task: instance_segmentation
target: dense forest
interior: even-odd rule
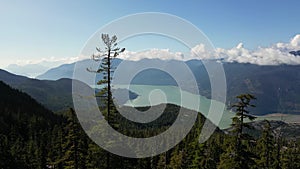
[[[251,118],[250,114],[240,111],[242,108],[237,105],[237,116],[233,119],[232,128],[229,132],[225,132],[218,130],[211,136],[209,140],[201,144],[197,141],[205,118],[199,113],[196,123],[188,135],[180,143],[170,150],[164,153],[153,157],[140,159],[122,157],[109,153],[102,149],[91,140],[89,138],[82,129],[77,119],[73,109],[67,111],[62,115],[57,115],[48,110],[25,93],[12,88],[0,81],[0,90],[1,94],[0,103],[0,168],[4,169],[9,168],[17,169],[32,168],[36,169],[43,168],[72,168],[76,169],[93,168],[132,168],[140,169],[144,168],[148,169],[161,168],[198,168],[211,169],[218,168],[223,169],[228,168],[280,168],[287,169],[300,168],[300,142],[297,140],[283,138],[280,134],[272,131],[269,121],[264,122],[264,128],[258,137],[253,137],[245,132],[241,127],[246,128],[250,126],[240,120],[242,115],[245,118]],[[115,120],[111,123],[117,130],[128,135],[135,135],[139,134],[140,137],[147,137],[167,129],[176,118],[179,108],[178,106],[168,104],[164,113],[155,122],[145,125],[134,124],[123,118],[116,110],[113,116]],[[236,100],[239,104],[242,99],[249,98],[248,95],[243,95]]]

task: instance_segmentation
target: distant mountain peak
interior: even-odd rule
[[[289,53],[295,56],[300,56],[300,50],[296,50],[298,51],[290,51]]]
[[[39,64],[32,64],[22,65],[14,64],[10,64],[4,69],[8,70],[8,71],[18,75],[21,75],[29,77],[35,77],[40,74],[44,73],[50,68]]]

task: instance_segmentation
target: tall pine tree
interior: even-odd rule
[[[249,107],[255,107],[255,106],[251,104],[251,100],[256,99],[253,95],[249,94],[242,94],[238,96],[237,95],[238,102],[231,106],[235,109],[236,113],[235,117],[232,118],[232,128],[233,126],[232,132],[234,140],[233,141],[227,149],[227,151],[222,155],[220,165],[217,167],[220,169],[239,169],[241,168],[246,169],[251,168],[251,165],[255,164],[254,157],[255,159],[255,154],[249,150],[250,143],[251,139],[252,139],[250,135],[244,132],[244,128],[252,128],[246,123],[246,119],[249,119],[251,121],[255,119],[256,117],[250,114],[249,110]]]
[[[118,45],[117,40],[117,36],[115,35],[110,38],[108,34],[102,34],[101,38],[105,46],[103,49],[96,47],[96,49],[98,53],[92,55],[92,59],[96,61],[101,61],[100,68],[96,71],[88,69],[88,71],[90,71],[103,74],[103,79],[99,80],[97,84],[102,86],[103,84],[104,86],[97,96],[102,97],[105,102],[106,107],[102,108],[102,112],[106,112],[106,119],[107,121],[111,126],[116,128],[118,123],[111,121],[116,119],[113,117],[116,112],[115,108],[113,105],[112,91],[111,87],[112,74],[115,68],[112,65],[112,61],[121,53],[125,51],[125,48],[120,49],[120,48],[116,46]],[[107,156],[107,169],[111,168],[110,163],[110,155],[108,151]]]

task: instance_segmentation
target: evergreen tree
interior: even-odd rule
[[[257,150],[259,158],[257,161],[258,167],[262,169],[265,169],[274,168],[274,161],[273,152],[275,147],[274,146],[274,138],[271,130],[271,126],[269,121],[265,120],[264,123],[264,128],[261,137],[257,142]]]
[[[98,85],[104,85],[103,89],[99,92],[98,96],[101,97],[105,97],[104,101],[106,102],[106,106],[105,108],[107,111],[107,120],[109,124],[112,119],[110,116],[112,107],[114,107],[112,103],[112,91],[111,87],[112,73],[113,73],[115,68],[113,67],[112,66],[113,59],[114,59],[121,53],[125,51],[125,48],[120,49],[120,48],[116,46],[118,45],[117,41],[117,37],[115,35],[110,38],[108,34],[102,34],[101,38],[105,46],[104,50],[98,47],[96,47],[96,49],[98,53],[92,55],[92,59],[96,61],[101,61],[100,68],[96,71],[88,69],[88,71],[94,72],[97,73],[102,73],[104,78],[97,82]]]
[[[173,169],[180,169],[184,168],[183,163],[184,158],[184,154],[183,151],[174,151],[171,156],[170,163],[168,168]]]
[[[167,167],[167,163],[166,159],[167,161],[166,156],[166,152],[159,155],[159,160],[157,165],[157,169],[166,169]]]
[[[108,34],[102,34],[101,38],[105,46],[103,50],[97,46],[96,49],[98,53],[92,55],[92,59],[96,61],[101,61],[101,64],[99,69],[95,71],[93,70],[88,69],[88,71],[90,71],[103,74],[103,79],[102,79],[96,84],[100,85],[104,85],[105,87],[100,91],[98,96],[100,97],[104,97],[104,100],[106,104],[106,119],[108,123],[114,127],[116,127],[116,123],[112,122],[115,118],[111,117],[116,113],[115,109],[113,105],[112,96],[111,82],[112,78],[112,74],[114,70],[112,66],[112,62],[114,58],[115,58],[121,53],[125,51],[125,48],[120,49],[117,45],[117,36],[115,36],[115,35],[110,38]],[[107,168],[110,168],[110,155],[111,154],[107,153]]]
[[[63,143],[64,153],[63,159],[64,167],[64,168],[68,169],[82,169],[86,168],[85,163],[86,154],[87,148],[86,137],[80,126],[79,122],[77,120],[75,113],[73,109],[70,109],[70,111],[68,115],[68,123],[66,127],[66,137],[65,135],[66,141],[64,145]]]
[[[90,169],[101,169],[106,167],[105,165],[105,161],[102,157],[106,154],[104,150],[102,150],[99,146],[94,143],[90,143],[88,146],[88,153],[86,162],[87,164],[87,168]]]
[[[282,133],[275,130],[274,132],[275,142],[275,146],[274,144],[275,150],[273,152],[274,161],[273,166],[274,164],[274,169],[281,169],[282,163],[282,150],[284,146],[283,145],[284,143],[282,139]]]
[[[296,140],[292,140],[290,141],[289,141],[287,146],[286,146],[283,154],[281,158],[282,164],[282,169],[299,169],[300,167],[300,153],[299,144],[298,146]]]
[[[191,152],[193,152],[191,157],[192,161],[190,165],[189,164],[189,168],[198,168],[196,167],[202,168],[204,169],[205,167],[205,159],[206,157],[205,150],[207,147],[206,148],[206,143],[199,144],[198,142],[194,142],[192,143]]]
[[[8,138],[4,135],[0,134],[0,167],[1,169],[6,168],[11,169],[18,168],[17,164],[15,163],[13,159],[14,159],[10,152],[8,142]]]
[[[235,137],[230,137],[225,140],[224,145],[225,152],[221,154],[220,158],[220,162],[218,166],[218,169],[238,169],[240,167],[236,157],[237,155],[235,154],[236,152],[234,144],[236,140]]]
[[[63,169],[63,158],[64,154],[63,149],[63,145],[65,142],[64,131],[62,127],[63,126],[59,126],[57,124],[54,128],[50,137],[50,146],[52,151],[49,151],[48,155],[47,164],[48,165],[54,167],[58,169]]]
[[[251,168],[251,166],[255,164],[254,157],[255,159],[255,155],[253,152],[249,151],[250,141],[252,139],[250,135],[246,133],[244,133],[244,128],[251,128],[245,121],[247,118],[251,121],[255,119],[256,117],[250,114],[248,108],[251,107],[255,107],[254,105],[250,104],[251,100],[256,99],[253,95],[249,94],[243,94],[238,96],[237,95],[238,102],[232,105],[234,106],[231,106],[235,109],[236,113],[235,117],[232,118],[232,133],[234,136],[234,140],[232,144],[227,148],[226,152],[221,158],[221,162],[218,168],[224,168],[239,169],[241,168],[246,169]]]

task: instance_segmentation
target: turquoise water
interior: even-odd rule
[[[208,99],[204,96],[198,95],[193,94],[186,91],[183,91],[179,88],[175,86],[164,86],[142,85],[130,85],[129,90],[139,95],[136,99],[127,101],[128,102],[124,105],[138,107],[162,104],[163,103],[169,103],[177,105],[182,107],[200,112],[207,118],[211,120],[215,124],[222,128],[229,128],[231,121],[231,119],[235,114],[227,110],[226,111],[226,106],[222,103],[217,101]],[[213,110],[214,108],[218,107],[222,107],[225,106],[225,110]],[[121,85],[117,85],[116,88],[125,88]],[[210,108],[212,109],[210,113],[209,112]],[[219,121],[220,117],[222,119]],[[211,104],[213,107],[211,108]]]
[[[180,90],[177,86],[164,86],[142,85],[130,85],[129,90],[139,95],[136,99],[127,101],[128,102],[124,105],[138,107],[162,104],[163,103],[169,103],[184,107],[199,112],[209,119],[221,129],[229,128],[232,121],[231,118],[235,115],[234,112],[229,111],[223,103],[214,100],[208,99],[205,97],[200,95],[196,95],[188,92]],[[296,122],[300,119],[300,115],[286,115],[282,116],[277,114],[277,115],[258,116],[257,120],[262,120],[266,119],[271,120],[283,120],[287,122]],[[125,86],[121,85],[116,85],[115,88],[126,88]],[[218,109],[216,111],[216,107],[224,107],[226,108],[222,110]],[[297,119],[297,121],[294,120]]]

